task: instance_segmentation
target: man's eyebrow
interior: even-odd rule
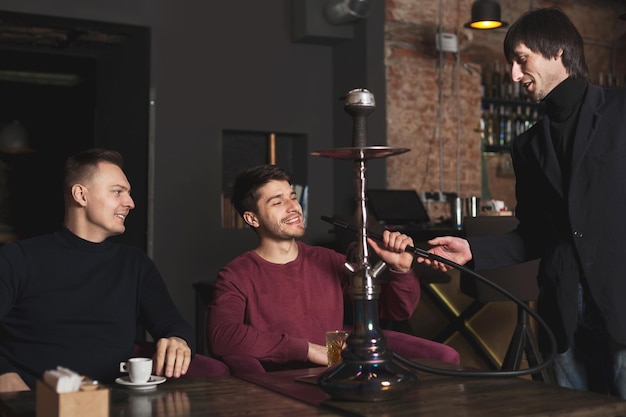
[[[283,193],[279,193],[268,197],[268,198],[264,201],[269,202],[273,200],[278,198],[282,198],[283,197]]]
[[[266,199],[266,202],[270,202],[275,199],[284,197],[284,193],[278,193],[278,194],[271,196]],[[287,195],[290,197],[296,195],[296,194],[295,190],[293,190]]]

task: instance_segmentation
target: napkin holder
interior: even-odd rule
[[[66,393],[58,393],[51,387],[42,381],[37,379],[36,388],[36,417],[109,417],[109,398],[110,390],[102,385],[97,387],[96,389]]]

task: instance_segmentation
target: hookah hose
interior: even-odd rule
[[[540,364],[526,369],[518,370],[476,371],[452,370],[435,368],[419,364],[406,359],[393,352],[393,358],[404,365],[411,368],[439,375],[448,376],[481,377],[514,377],[531,374],[539,372],[550,365],[556,356],[557,352],[557,345],[555,337],[548,325],[538,314],[523,301],[518,298],[505,289],[470,269],[440,256],[430,253],[423,249],[407,246],[405,251],[419,257],[426,258],[440,262],[459,270],[470,275],[475,279],[485,284],[499,292],[514,302],[525,310],[545,331],[548,336],[550,347],[550,353],[547,359]],[[359,233],[359,229],[348,223],[325,216],[321,216],[321,219],[339,227]],[[383,240],[381,235],[368,231],[367,236],[379,241]]]

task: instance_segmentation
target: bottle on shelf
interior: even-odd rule
[[[502,105],[500,105],[498,115],[498,124],[499,132],[497,144],[502,146],[506,145],[506,140],[507,118],[505,112],[505,107]]]
[[[483,98],[487,98],[491,97],[491,85],[490,80],[491,74],[486,65],[482,67],[481,76],[481,97]]]
[[[501,88],[502,84],[499,61],[494,62],[493,71],[491,75],[491,98],[497,99],[502,98],[502,93]]]
[[[487,143],[486,134],[486,117],[485,119],[486,110],[482,110],[481,113],[478,125],[478,131],[480,136],[480,140],[482,144],[486,144]]]
[[[494,104],[490,104],[489,108],[488,125],[488,136],[487,141],[492,145],[497,145],[499,140],[499,126],[498,115]]]
[[[524,132],[526,130],[525,123],[525,116],[522,110],[522,109],[521,105],[517,105],[515,115],[514,124],[514,128],[515,136],[517,136]]]
[[[526,107],[525,109],[524,126],[524,128],[523,126],[524,131],[529,129],[533,124],[532,116],[531,113],[531,109],[530,107]]]
[[[536,109],[533,109],[531,117],[531,122],[530,126],[534,125],[540,118],[538,109],[534,108]]]
[[[512,84],[512,80],[510,76],[507,72],[506,70],[501,73],[502,86],[501,88],[502,98],[508,100],[512,100],[513,98]]]
[[[505,109],[505,140],[504,145],[510,145],[515,137],[514,122],[514,118],[510,107],[506,106]]]
[[[489,108],[484,110],[481,117],[484,121],[484,138],[483,143],[487,145],[494,145],[496,142],[494,136],[494,119],[493,114],[494,108],[493,104],[490,104]]]

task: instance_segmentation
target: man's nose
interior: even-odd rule
[[[291,211],[296,211],[300,209],[300,205],[297,199],[290,199],[289,202],[288,209]]]

